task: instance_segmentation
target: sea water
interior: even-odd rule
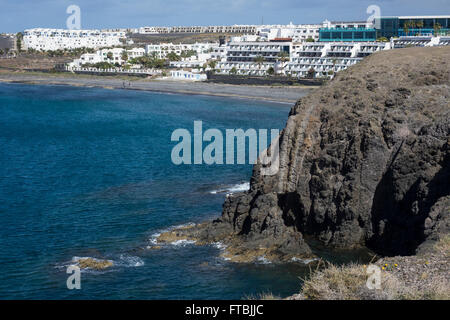
[[[38,86],[18,84],[0,84],[0,299],[237,299],[266,292],[286,296],[300,291],[300,278],[310,271],[301,262],[281,266],[268,263],[264,259],[254,264],[234,264],[219,257],[223,247],[220,243],[201,247],[185,240],[154,250],[155,235],[174,226],[200,222],[218,217],[227,193],[245,191],[252,171],[252,165],[174,165],[171,160],[171,150],[176,143],[171,141],[171,133],[178,128],[192,129],[194,121],[202,120],[204,128],[231,129],[280,129],[284,127],[291,106],[278,104],[226,98],[61,86]],[[69,290],[66,285],[67,267],[82,257],[111,260],[115,266],[103,271],[82,271],[80,290]]]

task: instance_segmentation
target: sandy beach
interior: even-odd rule
[[[142,80],[94,76],[83,76],[67,74],[56,75],[48,74],[5,73],[0,75],[0,82],[20,83],[48,85],[70,85],[75,86],[98,87],[110,89],[116,89],[139,90],[171,93],[190,94],[230,97],[245,99],[257,100],[291,104],[295,103],[298,99],[306,95],[316,87],[306,87],[294,86],[290,87],[282,86],[260,86],[234,85],[198,82],[167,81],[157,80]]]

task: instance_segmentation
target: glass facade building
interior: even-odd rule
[[[319,30],[319,41],[331,41],[335,42],[337,41],[350,42],[355,41],[359,42],[364,41],[376,41],[376,29],[356,28],[323,28]]]
[[[374,28],[363,27],[365,26],[343,27],[341,24],[326,28],[319,29],[319,41],[346,42],[355,42],[374,41],[381,37],[391,38],[392,37],[424,35],[450,35],[450,15],[446,16],[409,16],[383,17],[376,19]]]
[[[418,16],[416,17],[381,17],[376,21],[377,33],[377,38],[382,37],[390,38],[391,37],[425,35],[435,35],[436,31],[440,34],[450,34],[450,16]]]

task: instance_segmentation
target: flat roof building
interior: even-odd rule
[[[382,17],[376,20],[375,26],[377,30],[377,37],[385,37],[387,38],[404,36],[427,35],[445,35],[450,34],[450,15],[438,15],[434,16],[402,16]]]

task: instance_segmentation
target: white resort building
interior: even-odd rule
[[[265,42],[230,42],[227,47],[226,60],[218,62],[216,66],[217,71],[222,74],[228,74],[233,73],[243,75],[254,75],[261,76],[266,75],[271,67],[275,73],[289,75],[295,77],[306,77],[311,76],[311,68],[314,72],[314,77],[326,77],[336,72],[343,70],[360,61],[365,57],[375,52],[390,49],[392,45],[388,42],[352,42],[348,43],[342,42],[311,42],[294,43],[280,39],[279,41]]]
[[[434,37],[436,36],[402,36],[398,38],[392,38],[391,41],[392,48],[403,48],[413,46],[419,47],[440,46],[446,46],[450,45],[450,36],[440,36]]]
[[[122,44],[120,40],[126,38],[126,33],[121,31],[113,32],[105,32],[97,30],[77,30],[55,29],[47,29],[38,28],[25,30],[23,38],[24,49],[33,49],[41,51],[56,50],[73,49],[85,47],[97,49],[97,48],[117,46]]]
[[[276,67],[276,64],[280,59],[283,53],[287,60],[289,59],[292,43],[289,41],[283,41],[281,38],[280,41],[264,42],[230,42],[227,46],[226,57],[225,61],[219,61],[216,66],[219,73],[226,74],[234,73],[242,75],[266,75],[268,70]]]
[[[121,48],[107,48],[99,50],[94,53],[90,53],[82,54],[80,58],[75,60],[69,64],[69,66],[77,68],[82,66],[86,64],[94,64],[102,62],[107,62],[112,64],[116,64],[116,63],[121,65],[126,62],[123,58],[125,52],[128,59],[140,57],[145,55],[145,49],[141,48],[135,48],[128,50]]]
[[[319,30],[322,26],[321,24],[307,25],[294,25],[291,23],[288,25],[271,25],[261,26],[257,28],[256,34],[262,39],[268,41],[272,40],[276,38],[291,38],[295,42],[301,42],[310,39],[317,41],[319,40]]]
[[[217,43],[206,43],[184,44],[162,43],[158,44],[151,44],[146,46],[146,54],[151,56],[155,56],[160,59],[166,58],[169,53],[174,53],[180,56],[184,52],[195,51],[197,55],[205,53],[209,53],[220,45]]]
[[[183,70],[175,70],[170,72],[170,80],[185,81],[203,81],[207,80],[207,78],[206,74],[203,74],[196,72],[187,71]]]
[[[319,77],[326,77],[343,70],[357,63],[367,56],[378,51],[391,49],[390,43],[382,42],[352,42],[348,43],[342,42],[322,42],[320,43],[305,43],[293,46],[293,50],[290,61],[284,70],[286,74],[296,77],[306,77],[310,76]]]
[[[158,34],[181,33],[234,33],[251,34],[255,34],[257,26],[253,25],[233,25],[231,26],[184,26],[162,27],[143,27],[139,28],[139,34]]]

